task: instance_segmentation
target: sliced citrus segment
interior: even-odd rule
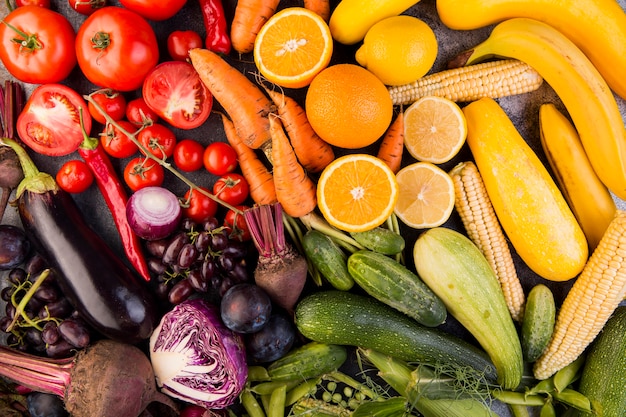
[[[253,53],[255,63],[261,74],[271,82],[287,88],[300,88],[309,85],[314,76],[329,64],[333,49],[333,41],[327,24],[318,14],[302,7],[288,7],[276,13],[263,25],[256,38]]]
[[[405,146],[410,154],[419,161],[431,162],[437,164],[448,162],[459,152],[465,142],[467,134],[467,125],[463,112],[456,103],[446,98],[431,96],[427,96],[416,101],[405,110]]]
[[[401,169],[396,175],[399,188],[399,195],[394,212],[403,223],[410,227],[421,229],[439,226],[446,222],[454,209],[454,184],[449,174],[430,162],[417,162]]]
[[[392,214],[398,198],[398,185],[395,175],[383,161],[373,156],[366,154],[351,154],[337,158],[324,169],[320,176],[317,189],[318,205],[323,216],[332,225],[342,230],[350,232],[356,232],[369,230],[382,224]]]

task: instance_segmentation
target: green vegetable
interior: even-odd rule
[[[298,329],[305,337],[322,343],[357,346],[376,350],[403,360],[431,364],[446,364],[453,368],[472,369],[482,374],[490,381],[495,381],[495,369],[487,354],[472,344],[442,330],[421,325],[414,320],[389,306],[370,297],[347,292],[333,291],[318,291],[307,296],[298,303],[295,310],[295,321]]]
[[[351,232],[350,235],[359,243],[366,248],[376,252],[388,255],[395,255],[401,252],[405,246],[405,239],[399,234],[390,229],[379,226],[371,230],[360,232]]]
[[[417,275],[395,260],[386,255],[368,250],[354,252],[348,259],[347,266],[350,274],[356,283],[374,298],[392,307],[414,319],[423,325],[433,327],[437,326],[445,322],[447,311],[445,306],[441,300]]]
[[[549,342],[554,329],[556,310],[554,297],[550,289],[543,284],[538,284],[532,288],[528,295],[521,330],[521,339],[523,356],[525,361],[529,362],[533,362],[539,358]]]
[[[310,230],[302,237],[302,246],[307,258],[322,275],[335,289],[348,291],[354,285],[354,281],[348,271],[346,262],[348,257],[344,251],[328,236],[322,232],[315,230]]]
[[[322,343],[320,343],[314,341],[293,349],[284,356],[270,364],[267,369],[272,381],[287,380],[300,380],[314,378],[337,369],[344,363],[347,358],[347,350],[344,346]]]

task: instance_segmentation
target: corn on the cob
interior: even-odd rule
[[[394,105],[400,105],[409,104],[424,96],[437,96],[444,97],[456,102],[469,102],[485,97],[496,98],[529,92],[538,89],[543,82],[543,78],[532,67],[518,60],[509,59],[482,63],[468,66],[451,69],[427,75],[410,84],[387,87]]]
[[[579,276],[564,300],[557,318],[553,335],[545,351],[534,364],[534,374],[537,379],[545,379],[577,359],[598,334],[626,294],[626,211],[618,210],[614,218]]]
[[[455,188],[455,205],[469,238],[476,244],[494,270],[502,288],[507,305],[513,319],[520,322],[523,315],[525,300],[524,292],[516,271],[509,247],[492,205],[477,167],[472,161],[458,163],[450,172]]]

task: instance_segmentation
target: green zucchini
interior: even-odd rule
[[[357,284],[373,297],[405,314],[426,326],[434,327],[444,323],[447,316],[447,309],[441,300],[418,276],[403,265],[386,255],[368,250],[360,250],[349,256],[347,264],[348,271]]]
[[[416,270],[421,279],[442,299],[449,313],[459,321],[474,337],[491,358],[498,372],[498,382],[506,389],[514,389],[521,383],[524,364],[520,339],[508,308],[497,276],[485,257],[470,239],[457,231],[443,227],[434,227],[421,234],[416,241],[413,253]]]
[[[284,356],[271,363],[267,369],[270,377],[272,381],[283,380],[290,380],[294,379],[299,380],[315,378],[339,368],[347,360],[347,350],[344,346],[320,343],[314,341],[293,349]]]
[[[484,376],[487,381],[495,382],[496,376],[495,368],[488,355],[479,348],[443,330],[424,326],[389,306],[371,297],[350,292],[332,290],[316,292],[305,297],[297,305],[295,311],[295,322],[298,329],[305,337],[321,343],[356,346],[371,349],[407,361],[433,365],[443,365],[457,369],[468,369],[472,368]]]
[[[523,356],[526,362],[535,362],[543,352],[547,346],[553,333],[555,322],[556,309],[554,297],[552,292],[545,284],[537,284],[531,290],[528,295],[521,329],[521,340]]]
[[[405,246],[405,240],[401,235],[389,229],[379,226],[369,230],[361,232],[351,232],[350,235],[360,244],[364,247],[373,251],[387,255],[395,255],[401,252]]]
[[[347,261],[348,257],[344,251],[328,236],[321,232],[316,230],[309,230],[303,237],[302,244],[305,255],[313,265],[321,274],[335,289],[347,291],[354,285],[354,281],[347,268]]]
[[[596,412],[592,415],[599,417],[623,417],[626,409],[626,306],[622,305],[616,309],[605,325],[602,331],[591,345],[587,354],[580,381],[579,391],[591,401],[592,409]],[[582,414],[588,416],[593,414]]]

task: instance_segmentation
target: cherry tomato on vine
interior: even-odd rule
[[[84,161],[78,160],[71,160],[64,163],[58,171],[56,175],[56,181],[63,190],[70,193],[81,193],[85,191],[90,187],[94,180],[94,177],[92,172],[88,165]]]
[[[142,94],[148,106],[159,115],[159,117],[174,127],[182,129],[190,129],[197,128],[205,122],[211,113],[213,97],[200,78],[199,74],[190,63],[181,61],[168,61],[160,64],[148,73],[143,83]]]
[[[79,116],[82,108],[84,130],[89,134],[92,126],[92,120],[87,109],[87,104],[79,94],[68,86],[52,83],[39,86],[32,92],[17,120],[16,129],[20,138],[25,144],[36,152],[49,156],[60,156],[67,155],[77,150],[84,139],[81,129]]]
[[[121,0],[120,2],[124,7],[137,13],[147,19],[155,21],[160,21],[168,19],[174,16],[186,4],[187,0],[171,0],[165,1],[143,0]]]
[[[0,59],[9,73],[22,82],[37,84],[59,83],[69,76],[77,61],[75,49],[75,32],[68,19],[62,15],[47,8],[31,5],[16,8],[5,17],[0,25]]]
[[[50,0],[16,0],[15,3],[16,7],[20,7],[32,5],[46,8],[50,8],[51,4]]]
[[[125,117],[127,101],[124,95],[120,92],[109,89],[101,89],[91,94],[92,98],[99,107],[111,118],[116,121],[123,119]],[[92,102],[88,102],[88,109],[93,119],[102,124],[106,124],[106,120],[104,116],[96,107]]]
[[[233,147],[227,143],[223,142],[213,142],[206,147],[204,152],[203,159],[205,169],[212,174],[220,176],[233,171],[237,168],[238,164],[237,154]]]
[[[97,10],[103,8],[106,4],[106,0],[68,0],[68,3],[72,9],[81,14],[88,16],[92,14]]]
[[[165,159],[173,155],[177,140],[175,133],[169,128],[162,124],[156,123],[142,129],[137,135],[139,142],[158,158]]]
[[[222,175],[214,184],[213,189],[213,194],[217,196],[220,199],[231,205],[236,206],[242,204],[247,198],[249,194],[249,186],[248,182],[243,175],[233,172]]]
[[[153,160],[145,157],[136,157],[128,162],[124,170],[124,179],[129,188],[133,191],[135,191],[148,186],[161,186],[164,180],[164,171],[163,167]]]
[[[145,19],[133,11],[121,7],[111,6],[99,9],[86,18],[79,28],[76,37],[76,53],[79,66],[88,80],[96,85],[124,92],[134,90],[140,87],[145,77],[158,62],[159,58],[159,48],[154,30]]]
[[[108,154],[116,158],[126,158],[131,156],[138,152],[139,148],[137,146],[127,135],[123,133],[113,124],[106,124],[100,136],[101,145]],[[116,123],[122,128],[130,133],[135,133],[138,127],[127,121],[121,120]]]
[[[170,57],[175,61],[186,61],[188,58],[188,50],[195,48],[203,48],[204,46],[201,36],[196,32],[192,30],[175,30],[168,35],[167,42],[167,47]]]
[[[184,216],[192,220],[197,223],[203,223],[216,215],[218,208],[218,203],[209,197],[198,191],[189,189],[184,196],[184,200],[187,204],[182,210]],[[203,191],[210,192],[210,191],[204,187],[200,187]]]
[[[248,226],[243,215],[231,209],[226,212],[224,219],[224,225],[229,232],[229,236],[234,239],[241,241],[247,241],[251,239],[251,234]],[[244,205],[240,205],[235,207],[243,212],[250,207],[245,205]]]
[[[174,150],[173,157],[176,166],[181,170],[186,172],[190,172],[198,170],[203,167],[203,160],[204,146],[196,140],[190,139],[183,139],[177,143]]]
[[[151,123],[155,123],[159,120],[159,116],[148,106],[143,97],[139,97],[128,101],[126,108],[126,119],[137,126],[141,126],[145,124]]]

